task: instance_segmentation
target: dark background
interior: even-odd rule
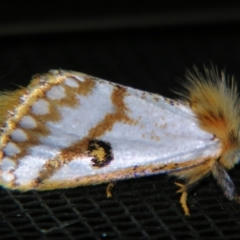
[[[183,79],[186,69],[196,65],[202,70],[204,64],[209,67],[212,63],[230,75],[234,75],[239,83],[240,77],[240,1],[234,1],[106,1],[102,0],[78,1],[1,1],[0,28],[0,89],[14,89],[19,85],[27,86],[33,74],[46,72],[50,69],[64,69],[84,72],[105,79],[147,91],[154,92],[170,97],[175,97],[171,90],[180,89],[179,78]],[[178,189],[174,184],[174,180],[165,176],[156,176],[117,182],[112,200],[105,197],[105,185],[91,186],[47,192],[30,192],[22,193],[0,189],[0,239],[201,239],[240,239],[240,205],[227,200],[211,176],[207,178],[189,197],[190,217],[185,217],[179,203],[179,196],[175,193]],[[230,174],[240,193],[240,169],[238,165]]]

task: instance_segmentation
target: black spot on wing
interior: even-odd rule
[[[93,157],[91,161],[92,161],[94,167],[103,167],[107,165],[114,159],[113,156],[112,149],[110,143],[109,143],[105,141],[94,139],[95,140],[90,140],[88,146],[88,154]]]

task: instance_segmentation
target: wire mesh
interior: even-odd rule
[[[24,193],[15,192],[7,190],[1,190],[0,195],[0,212],[1,216],[0,229],[0,233],[1,239],[18,239],[37,238],[60,239],[163,239],[238,239],[240,226],[240,207],[236,203],[227,201],[211,177],[198,188],[196,192],[189,197],[189,205],[191,212],[191,217],[185,217],[179,203],[179,196],[174,192],[178,189],[173,185],[173,180],[160,176],[118,182],[114,190],[114,194],[112,199],[106,199],[105,190],[106,185],[83,187],[72,189],[42,192],[32,191]],[[240,179],[234,179],[236,183],[239,183]]]

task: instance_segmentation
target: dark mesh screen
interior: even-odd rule
[[[36,238],[40,237],[50,239],[167,239],[239,239],[240,215],[239,205],[226,200],[222,193],[215,183],[212,178],[202,184],[189,198],[189,205],[191,212],[191,217],[185,217],[179,204],[178,197],[174,192],[178,189],[173,185],[173,181],[163,177],[151,177],[137,180],[133,180],[118,182],[114,191],[114,197],[111,199],[106,199],[105,192],[105,186],[101,185],[97,186],[81,187],[74,189],[46,192],[33,192],[21,193],[4,190],[0,191],[0,212],[1,216],[0,229],[1,239],[21,239]],[[240,183],[239,178],[234,177],[235,183]],[[234,170],[234,176],[238,174],[240,169]]]
[[[106,185],[89,186],[63,190],[40,192],[31,191],[24,193],[0,189],[0,239],[121,239],[240,239],[240,204],[228,201],[212,177],[206,179],[189,196],[190,217],[185,217],[179,203],[179,195],[175,193],[178,188],[174,184],[174,179],[163,176],[155,176],[118,182],[114,188],[112,199],[107,199],[105,193]],[[0,89],[14,89],[17,84],[26,86],[30,79],[31,75],[58,68],[80,71],[119,83],[170,97],[174,96],[169,89],[179,89],[178,77],[183,78],[185,70],[195,64],[201,68],[205,64],[210,67],[211,63],[225,69],[227,73],[235,75],[239,84],[240,78],[240,38],[239,23],[233,21],[226,23],[207,24],[201,25],[163,26],[114,29],[108,30],[101,30],[50,33],[3,36],[0,39],[0,57],[1,61],[0,76]],[[229,172],[240,193],[240,166]]]

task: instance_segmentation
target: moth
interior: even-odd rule
[[[204,74],[196,69],[192,72],[188,72],[184,84],[184,90],[180,95],[179,100],[168,99],[159,95],[138,90],[73,71],[52,70],[45,74],[35,75],[29,86],[13,91],[3,91],[0,96],[0,123],[1,127],[0,144],[0,183],[3,187],[23,191],[34,189],[41,190],[47,190],[105,183],[110,183],[107,188],[107,195],[111,197],[111,190],[116,180],[126,179],[157,174],[170,174],[185,181],[181,184],[176,183],[180,188],[178,192],[181,193],[180,202],[185,214],[189,216],[189,210],[187,204],[187,194],[199,181],[208,175],[212,174],[228,199],[239,201],[234,185],[227,172],[239,161],[240,154],[239,133],[240,115],[239,110],[240,102],[235,81],[228,81],[223,73],[219,73],[217,69],[206,69]]]

